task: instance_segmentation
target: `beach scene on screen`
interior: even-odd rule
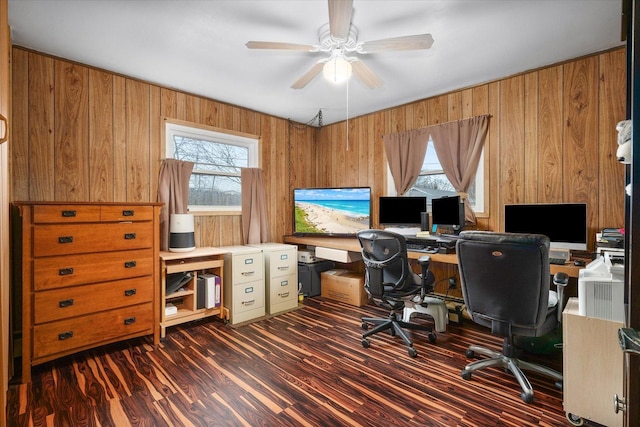
[[[370,228],[370,188],[332,188],[330,189],[298,189],[294,190],[295,210],[295,233],[350,234],[355,234],[357,231]]]

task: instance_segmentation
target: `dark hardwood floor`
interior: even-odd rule
[[[310,298],[300,309],[239,327],[233,327],[218,320],[202,321],[169,328],[165,339],[155,348],[148,337],[103,347],[34,367],[32,384],[11,384],[8,396],[7,426],[373,426],[568,426],[562,406],[562,393],[546,378],[530,374],[529,378],[535,390],[535,403],[526,405],[521,399],[519,386],[511,375],[496,369],[475,373],[470,381],[461,380],[460,371],[468,362],[464,354],[470,343],[501,347],[501,341],[468,321],[461,326],[449,325],[447,333],[440,333],[435,344],[429,343],[425,332],[412,332],[419,356],[410,359],[401,340],[386,333],[372,337],[370,349],[361,346],[361,316],[386,316],[386,310],[371,305],[359,308],[319,298]],[[542,358],[551,366],[561,370],[561,355]],[[542,357],[528,354],[525,358],[538,360]]]

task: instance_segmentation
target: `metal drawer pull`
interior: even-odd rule
[[[73,236],[61,236],[58,238],[58,242],[62,244],[67,243],[72,243],[73,241]]]
[[[76,217],[76,211],[74,210],[63,210],[61,213],[62,217]]]
[[[134,216],[134,210],[123,210],[122,213],[123,216]]]
[[[59,307],[62,308],[68,307],[73,305],[74,304],[74,300],[72,299],[65,299],[67,300],[63,300],[59,301]]]
[[[125,233],[124,238],[126,240],[131,240],[136,238],[136,233]]]
[[[73,268],[62,268],[60,269],[59,270],[59,275],[61,276],[73,274],[74,270]]]
[[[125,268],[131,268],[136,267],[136,261],[129,261],[124,263]]]
[[[135,288],[133,289],[128,289],[124,291],[124,295],[127,296],[132,296],[136,294],[136,290]]]
[[[58,334],[58,339],[62,341],[73,337],[73,331],[68,331],[66,332],[65,332]]]
[[[285,281],[281,281],[280,286],[284,286],[283,287],[288,285],[288,280],[283,280]]]
[[[289,268],[289,266],[281,266],[277,268],[279,269],[278,270],[284,271],[282,270],[288,270]]]
[[[242,304],[245,305],[251,305],[255,303],[255,299],[251,299],[253,300],[243,301]]]
[[[255,274],[255,271],[249,271],[247,272],[242,272],[241,274],[244,276],[250,276]]]
[[[286,298],[288,297],[290,293],[288,292],[284,292],[286,293],[280,293],[279,296],[283,297],[281,298]]]
[[[123,320],[125,325],[130,325],[136,322],[136,317],[130,317]]]

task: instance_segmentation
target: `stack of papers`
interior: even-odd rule
[[[165,316],[169,316],[174,315],[178,313],[178,310],[176,306],[171,303],[166,303],[165,308]]]

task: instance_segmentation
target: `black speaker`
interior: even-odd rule
[[[421,231],[429,231],[430,224],[429,213],[427,212],[421,212]]]

